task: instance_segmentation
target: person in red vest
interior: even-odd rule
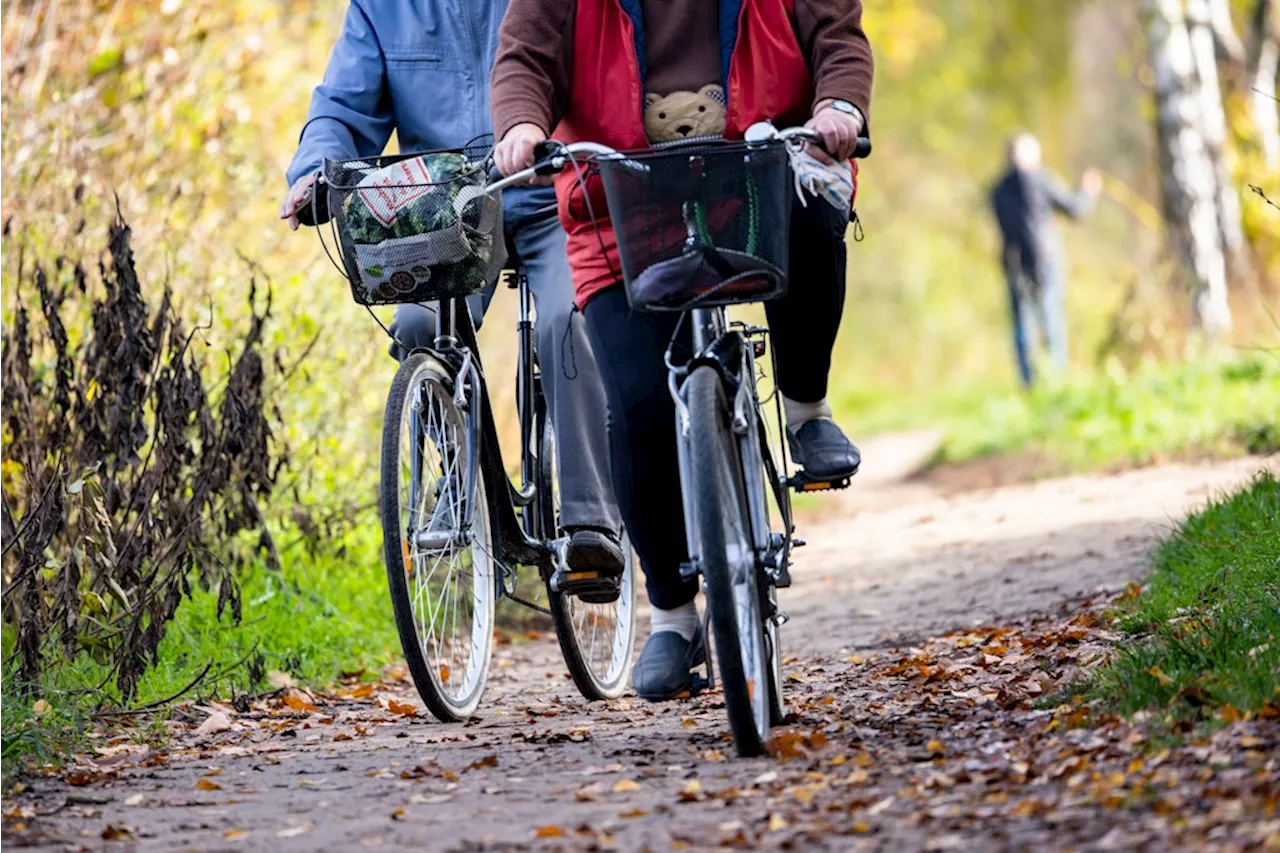
[[[495,163],[505,175],[533,165],[535,145],[553,135],[562,142],[591,141],[622,150],[648,147],[644,116],[646,99],[722,85],[726,103],[724,137],[739,138],[754,122],[771,121],[780,128],[802,124],[817,131],[836,162],[847,160],[868,126],[873,74],[873,55],[862,25],[862,0],[511,0],[500,30],[490,96],[496,137]],[[663,353],[675,332],[678,314],[632,312],[616,272],[621,268],[599,176],[591,175],[584,191],[573,169],[555,179],[577,304],[583,312],[606,385],[613,470],[625,524],[640,557],[653,610],[651,635],[634,669],[633,685],[640,696],[657,702],[686,694],[706,651],[695,603],[697,584],[680,576],[680,565],[688,559],[678,471],[674,404],[668,393]],[[811,201],[793,206],[789,294],[766,305],[778,366],[777,384],[784,398],[789,442],[796,461],[814,478],[852,476],[860,464],[860,453],[834,422],[826,397],[833,349],[844,303],[848,209]]]

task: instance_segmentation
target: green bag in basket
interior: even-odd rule
[[[357,161],[340,164],[349,178],[344,186],[335,181],[335,190],[343,195],[339,203],[338,225],[344,258],[356,301],[362,304],[418,302],[471,295],[494,280],[507,259],[501,233],[501,201],[484,193],[488,173],[462,153],[445,152],[404,157],[379,168],[377,164]]]

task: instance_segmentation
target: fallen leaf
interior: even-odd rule
[[[287,828],[277,832],[276,836],[280,838],[288,838],[300,836],[308,831],[313,825],[308,823]]]
[[[941,741],[936,739],[932,739],[928,743],[926,748],[930,755],[935,757],[945,755],[946,750]]]
[[[418,710],[416,706],[411,704],[398,702],[394,700],[388,700],[387,705],[387,710],[399,715],[409,717],[414,717],[418,715]]]
[[[366,698],[372,696],[375,691],[374,685],[366,683],[358,686],[344,693],[348,698],[357,699]]]
[[[726,757],[724,753],[717,750],[708,750],[701,753],[700,757],[707,761],[722,762],[726,760]]]
[[[287,673],[277,670],[270,670],[267,674],[267,680],[271,687],[278,689],[284,689],[297,687],[296,681]]]
[[[1164,686],[1169,686],[1175,683],[1174,679],[1166,674],[1157,666],[1152,666],[1146,672],[1156,678],[1159,683]]]
[[[779,775],[776,771],[769,771],[760,775],[754,779],[753,784],[756,786],[767,785],[777,780]]]
[[[224,768],[220,766],[211,767],[205,771],[202,775],[206,777],[215,777],[220,775],[224,772]]]
[[[779,813],[772,813],[769,817],[767,832],[778,832],[787,828],[789,824]]]
[[[642,788],[636,781],[629,779],[621,779],[612,787],[613,793],[625,793],[638,791]]]
[[[475,770],[488,767],[494,767],[498,766],[498,760],[496,754],[490,754],[469,764],[469,770]]]
[[[702,787],[699,780],[694,779],[688,781],[680,793],[679,798],[682,802],[688,802],[695,801],[701,798]]]
[[[240,829],[228,829],[223,834],[224,839],[231,840],[237,840],[246,836],[247,832]]]
[[[105,840],[119,840],[131,837],[132,832],[130,828],[123,826],[108,826],[102,830],[101,837]]]
[[[351,735],[345,732],[341,732],[333,737],[334,742],[339,742],[348,741],[353,739]]]
[[[868,809],[868,814],[873,816],[881,813],[891,807],[894,801],[894,796],[889,796],[878,802]]]
[[[214,710],[209,715],[193,732],[194,737],[201,738],[209,735],[228,730],[231,728],[231,720],[225,713],[219,710]]]
[[[48,713],[52,710],[51,704],[44,699],[38,699],[33,704],[31,708],[32,712],[39,716],[42,716]]]
[[[552,825],[537,827],[534,832],[534,836],[538,838],[546,838],[561,837],[565,835],[564,831],[561,827]]]
[[[144,795],[140,793],[131,796],[124,800],[124,806],[136,806],[142,803],[144,799]]]
[[[392,820],[404,820],[406,813],[404,807],[397,807],[391,811],[390,816]]]
[[[863,769],[856,769],[845,780],[845,785],[856,785],[866,783],[869,779],[869,773]]]
[[[619,817],[623,819],[633,819],[647,816],[650,813],[644,809],[636,808],[619,814]]]
[[[690,717],[691,718],[684,718],[679,725],[684,729],[695,729],[699,725],[695,719]]]
[[[858,834],[864,834],[870,831],[870,825],[864,821],[858,821],[852,827],[853,831]]]
[[[215,782],[203,778],[196,781],[196,786],[197,790],[210,791],[222,790],[222,786]]]
[[[311,701],[302,691],[296,688],[289,688],[283,696],[282,699],[283,704],[296,711],[307,712],[315,712],[320,710],[318,706]]]

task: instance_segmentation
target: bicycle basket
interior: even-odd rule
[[[356,302],[363,305],[413,303],[469,296],[495,280],[506,261],[500,199],[484,194],[489,174],[484,159],[489,149],[404,154],[359,160],[325,161],[324,168],[335,235],[344,270]]]
[[[753,144],[716,142],[707,145],[685,146],[598,160],[610,215],[617,238],[625,286],[630,304],[637,310],[678,310],[772,300],[786,293],[791,207],[791,184],[788,154],[784,143]]]

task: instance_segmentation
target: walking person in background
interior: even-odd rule
[[[295,155],[286,176],[290,186],[279,212],[292,228],[310,223],[312,189],[324,161],[381,155],[394,130],[402,152],[463,148],[492,134],[488,106],[489,76],[507,0],[471,0],[460,15],[457,5],[439,0],[352,0],[322,83],[316,87]],[[621,522],[612,487],[607,432],[605,391],[580,315],[573,310],[573,285],[565,252],[566,236],[556,219],[541,214],[557,203],[553,187],[528,187],[503,192],[504,227],[511,257],[524,265],[537,310],[536,345],[557,442],[562,524],[571,538],[566,559],[570,568],[617,576],[624,572],[624,557],[619,543]],[[392,326],[392,355],[401,360],[416,348],[429,347],[436,336],[434,307],[406,303],[398,306]],[[470,300],[477,326],[493,292],[492,284],[481,299]]]
[[[1002,262],[1008,285],[1012,313],[1015,349],[1021,380],[1028,390],[1034,384],[1033,349],[1040,332],[1043,336],[1054,368],[1062,373],[1068,365],[1068,335],[1065,311],[1064,252],[1054,221],[1055,211],[1080,220],[1091,210],[1102,188],[1102,177],[1095,169],[1084,172],[1078,192],[1073,193],[1042,167],[1042,150],[1038,139],[1028,132],[1014,137],[1009,146],[1009,167],[992,192],[992,206],[1002,237]]]

